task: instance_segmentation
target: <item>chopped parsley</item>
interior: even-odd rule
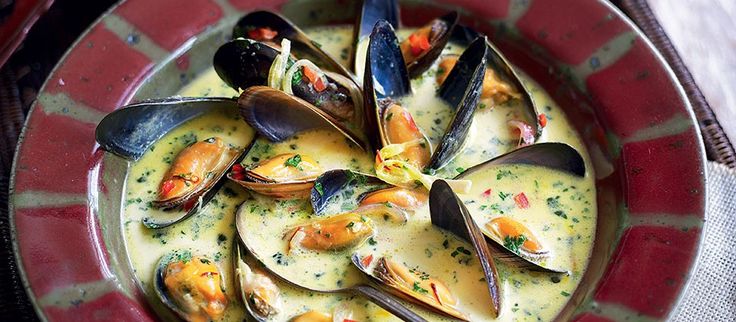
[[[414,282],[413,287],[413,291],[416,292],[425,294],[429,293],[427,292],[429,291],[423,288],[419,285],[419,282]]]
[[[504,239],[504,246],[511,251],[518,254],[519,253],[519,249],[527,239],[526,236],[522,235],[511,237],[513,236],[506,236]]]
[[[322,186],[321,182],[316,182],[314,186],[315,190],[319,193],[320,196],[323,196],[324,194],[323,186]]]
[[[295,86],[299,85],[301,82],[303,77],[303,73],[301,70],[297,70],[294,74],[292,78],[292,85]]]
[[[299,164],[301,163],[302,159],[300,155],[298,154],[297,154],[292,157],[286,160],[284,164],[286,166],[290,166],[294,167],[299,168]]]
[[[503,170],[503,169],[498,171],[497,176],[496,175],[497,180],[500,180],[507,177],[512,178],[518,178],[509,170]]]

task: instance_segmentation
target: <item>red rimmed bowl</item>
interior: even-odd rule
[[[463,21],[488,34],[507,56],[547,90],[572,119],[590,151],[597,173],[599,220],[593,258],[584,279],[558,318],[585,321],[623,320],[627,318],[664,319],[670,315],[687,283],[700,245],[705,205],[704,152],[695,118],[681,88],[659,54],[631,22],[605,0],[510,1],[457,0],[432,2],[404,1],[401,16],[406,25],[417,25],[451,7],[460,7]],[[43,88],[27,122],[16,157],[12,183],[11,212],[17,258],[28,291],[40,316],[53,321],[129,320],[139,321],[156,319],[138,289],[124,246],[120,216],[126,163],[101,151],[94,141],[94,127],[105,114],[132,100],[169,96],[210,65],[213,51],[228,38],[231,25],[246,11],[265,8],[281,11],[301,25],[352,21],[357,3],[344,1],[166,0],[129,0],[118,5],[91,27],[61,61]]]

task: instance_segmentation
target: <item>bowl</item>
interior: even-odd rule
[[[705,201],[704,150],[695,116],[674,74],[641,31],[618,10],[605,0],[511,1],[456,0],[452,1],[402,1],[403,24],[414,26],[449,9],[459,8],[462,22],[486,33],[513,63],[542,85],[574,122],[589,151],[595,168],[599,217],[593,254],[586,276],[557,319],[584,321],[623,320],[629,318],[663,320],[670,315],[687,285],[701,243]],[[50,75],[29,115],[16,156],[11,186],[11,212],[14,246],[24,284],[40,317],[50,321],[115,320],[145,321],[158,319],[145,300],[132,271],[122,233],[121,215],[127,162],[101,150],[94,140],[94,127],[105,114],[129,102],[173,95],[197,74],[210,67],[214,50],[229,38],[231,25],[244,13],[258,8],[280,11],[301,26],[351,22],[360,4],[351,1],[303,0],[284,1],[228,0],[155,1],[127,0],[114,7],[83,34]]]

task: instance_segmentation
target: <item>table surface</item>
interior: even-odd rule
[[[736,0],[648,0],[651,7],[660,23],[678,51],[713,110],[732,144],[736,143],[736,108],[736,39]]]

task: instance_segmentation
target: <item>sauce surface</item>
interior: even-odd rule
[[[174,250],[187,249],[212,259],[222,272],[229,304],[222,321],[241,321],[246,313],[233,285],[232,262],[233,240],[237,238],[235,216],[240,211],[241,225],[247,228],[246,241],[269,268],[302,285],[324,290],[354,285],[364,279],[350,264],[349,256],[353,253],[386,256],[442,280],[459,300],[459,308],[474,320],[489,320],[490,299],[477,258],[469,251],[471,245],[430,224],[428,204],[416,210],[405,224],[372,217],[377,233],[364,244],[344,251],[328,253],[302,252],[289,255],[283,235],[289,228],[319,219],[313,214],[308,200],[276,200],[249,192],[229,181],[199,214],[168,228],[150,231],[141,224],[143,217],[167,214],[150,206],[161,179],[177,153],[190,143],[215,136],[234,146],[246,147],[254,138],[254,132],[234,111],[217,111],[188,122],[166,135],[139,161],[130,167],[126,185],[123,217],[125,237],[131,263],[146,295],[157,309],[162,309],[153,292],[152,279],[156,263],[161,256]],[[484,169],[467,176],[473,182],[471,191],[461,196],[480,228],[495,217],[508,216],[527,226],[552,255],[543,264],[568,271],[569,275],[558,278],[548,274],[531,272],[497,261],[503,296],[499,320],[551,320],[567,302],[586,270],[596,227],[595,186],[587,151],[562,111],[536,83],[522,77],[537,105],[548,121],[539,142],[564,142],[578,150],[585,160],[588,173],[581,178],[539,167],[516,165],[506,165]],[[242,163],[247,166],[283,153],[299,153],[314,158],[324,170],[343,168],[373,174],[373,156],[348,143],[335,131],[319,130],[303,133],[279,144],[258,138]],[[462,153],[436,174],[450,178],[476,164],[512,150],[518,143],[518,137],[505,123],[516,115],[516,100],[495,106],[481,102],[471,126],[469,139]],[[331,313],[337,307],[350,310],[357,321],[380,321],[397,319],[363,298],[350,295],[328,295],[303,290],[275,280],[282,293],[283,308],[275,320],[287,320],[300,313],[313,310]],[[422,76],[411,81],[415,95],[403,103],[434,146],[439,142],[451,117],[452,109],[435,97],[437,63]],[[348,47],[352,43],[352,28],[334,26],[308,29],[309,35],[348,67]],[[235,96],[236,92],[223,84],[211,68],[180,91],[181,96]],[[429,320],[447,320],[441,316],[408,304]],[[528,208],[519,207],[514,198],[523,193],[528,201]],[[459,54],[462,49],[450,44],[443,52]],[[399,34],[402,39],[410,33],[402,29]]]

